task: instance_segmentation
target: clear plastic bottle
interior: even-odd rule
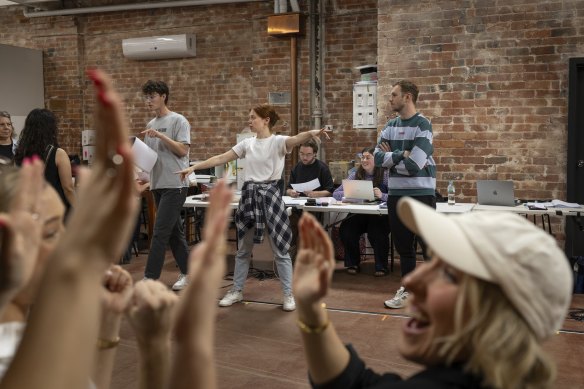
[[[448,196],[448,205],[455,205],[455,187],[452,180],[450,180],[449,183],[447,190]]]

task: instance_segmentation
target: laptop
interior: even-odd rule
[[[488,205],[507,206],[514,207],[515,203],[513,181],[485,180],[477,180],[477,200],[479,205]]]
[[[366,180],[351,180],[343,179],[342,182],[344,193],[344,201],[351,202],[372,202],[376,201],[374,194],[372,181]]]

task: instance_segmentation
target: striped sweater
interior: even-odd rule
[[[436,186],[436,166],[432,157],[433,151],[433,133],[430,121],[419,112],[405,121],[398,117],[390,120],[381,132],[374,158],[376,166],[382,166],[389,169],[389,196],[413,196],[434,195]],[[386,153],[378,147],[381,142],[388,142],[392,150]],[[410,154],[408,158],[404,158],[403,153],[409,150]]]

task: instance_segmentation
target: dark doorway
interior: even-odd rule
[[[568,143],[567,176],[567,201],[584,204],[584,58],[572,58],[569,62],[569,89],[568,112]],[[566,218],[566,245],[565,249],[568,257],[577,256],[584,256],[584,214],[580,217],[570,217]]]

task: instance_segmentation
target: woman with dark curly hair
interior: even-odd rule
[[[21,165],[24,158],[31,157],[35,155],[39,156],[45,163],[45,179],[54,187],[68,210],[74,204],[75,198],[74,188],[73,184],[71,163],[67,154],[63,149],[59,147],[57,139],[57,119],[53,112],[46,109],[41,109],[37,108],[32,110],[27,117],[22,131],[19,140],[14,159],[16,165]]]
[[[375,269],[374,276],[378,277],[388,275],[389,236],[390,230],[388,219],[383,215],[362,214],[352,214],[341,222],[339,233],[344,246],[345,264],[348,274],[355,275],[360,272],[360,238],[362,234],[367,233],[368,239],[374,251],[375,263]],[[365,147],[360,154],[361,163],[359,167],[348,174],[347,180],[369,180],[373,182],[375,198],[381,201],[387,201],[388,191],[388,181],[389,177],[387,169],[375,166],[373,157],[375,151],[375,147]],[[342,184],[334,191],[333,197],[340,202],[344,197],[344,188]]]

